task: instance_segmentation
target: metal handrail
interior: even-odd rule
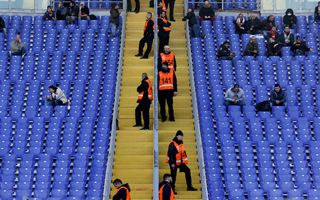
[[[124,47],[125,36],[126,14],[127,16],[126,10],[126,6],[123,13],[121,14],[122,18],[122,29],[121,38],[119,59],[118,66],[117,78],[115,96],[113,111],[112,128],[111,130],[110,143],[108,151],[109,152],[108,156],[107,167],[105,177],[104,186],[103,199],[105,200],[109,199],[111,186],[112,172],[113,168],[114,156],[115,145],[116,139],[117,121],[118,117],[118,112],[120,93],[120,88],[122,77],[122,67],[123,63]]]
[[[158,136],[158,55],[158,31],[157,33],[158,27],[158,18],[157,7],[158,1],[154,0],[154,85],[153,83],[154,88],[153,93],[154,94],[153,115],[153,156],[153,200],[158,200],[159,180],[159,157]]]
[[[204,160],[203,151],[202,141],[201,137],[199,117],[198,113],[197,98],[195,88],[193,69],[192,56],[190,41],[189,26],[187,21],[185,24],[187,42],[188,56],[189,71],[192,100],[193,115],[195,131],[196,135],[196,141],[198,161],[198,165],[200,173],[202,192],[202,198],[203,200],[207,200],[209,199],[208,194],[206,177]],[[184,6],[185,12],[186,15],[188,10],[188,5],[186,2]]]

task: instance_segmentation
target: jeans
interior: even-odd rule
[[[198,24],[195,24],[190,27],[191,29],[191,37],[194,38],[199,38],[200,36],[199,28]]]
[[[116,24],[112,23],[110,23],[110,25],[111,37],[115,37],[118,31],[118,28]]]
[[[233,105],[237,105],[241,107],[241,113],[243,111],[243,107],[245,104],[243,100],[242,101],[238,101],[237,103],[232,102],[232,101],[225,100],[225,104],[227,108],[227,112],[228,110],[228,106]]]

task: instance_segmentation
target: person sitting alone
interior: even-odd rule
[[[238,84],[235,84],[235,85],[227,90],[224,97],[225,104],[226,106],[233,105],[238,105],[243,106],[245,104],[244,101],[245,96],[243,91]]]
[[[62,105],[68,105],[69,108],[70,104],[70,99],[69,101],[63,91],[59,87],[52,85],[49,86],[49,91],[50,95],[46,98],[48,103],[53,106]]]
[[[307,52],[312,51],[312,49],[308,47],[305,41],[303,39],[302,41],[299,35],[298,37],[297,35],[296,40],[292,46],[291,45],[291,50],[295,56],[300,56],[298,55],[305,56]]]
[[[257,41],[255,36],[251,36],[249,41],[246,46],[244,53],[244,56],[252,56],[256,57],[258,55],[259,51],[259,49]]]
[[[275,84],[274,89],[271,93],[270,96],[270,101],[273,106],[285,106],[286,100],[286,95],[285,90],[284,92],[279,84]]]
[[[230,43],[229,41],[225,41],[224,43],[220,45],[217,56],[220,60],[232,60],[235,56],[235,55],[232,51],[231,53],[230,47]]]
[[[17,33],[16,36],[15,40],[14,40],[10,43],[11,55],[21,56],[24,57],[26,53],[26,47],[25,49],[24,45],[21,40],[20,33]]]

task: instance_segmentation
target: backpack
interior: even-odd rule
[[[271,112],[272,110],[272,108],[269,101],[263,101],[257,104],[256,105],[255,107],[258,112],[261,111]]]

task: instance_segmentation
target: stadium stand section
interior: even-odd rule
[[[251,57],[243,57],[242,54],[249,35],[240,36],[235,34],[233,21],[234,17],[230,16],[224,17],[218,16],[213,25],[205,20],[201,24],[201,31],[205,38],[191,38],[192,54],[197,97],[208,188],[209,199],[290,199],[320,199],[319,180],[319,105],[319,69],[318,54],[319,44],[317,40],[318,25],[313,23],[313,16],[298,16],[297,29],[291,30],[305,37],[308,44],[314,50],[307,56],[293,56],[288,48],[282,48],[283,57],[265,57],[265,42],[262,36],[258,41],[260,49],[259,56],[255,59]],[[275,83],[279,83],[287,93],[287,107],[273,107],[271,112],[262,112],[256,113],[254,106],[257,103],[268,99],[268,93],[272,90]],[[244,90],[246,97],[246,103],[242,113],[239,106],[230,106],[228,111],[224,105],[224,92],[235,83],[239,83]],[[237,55],[233,61],[221,61],[216,58],[217,49],[226,39],[230,40],[232,50]],[[280,31],[284,29],[281,17],[276,17],[276,24]]]
[[[23,199],[27,198],[46,199],[102,199],[105,172],[108,153],[108,148],[116,79],[120,37],[108,38],[108,32],[109,16],[102,16],[97,20],[85,21],[78,21],[78,25],[66,25],[64,21],[51,21],[43,22],[42,16],[3,16],[8,29],[8,35],[0,34],[0,75],[1,79],[0,112],[1,129],[0,134],[0,199]],[[66,106],[54,107],[45,104],[45,96],[48,95],[47,89],[50,84],[58,84],[71,100],[71,107],[69,111]],[[10,57],[8,53],[10,44],[17,31],[21,32],[21,38],[27,49],[27,54],[23,61],[17,56]]]

